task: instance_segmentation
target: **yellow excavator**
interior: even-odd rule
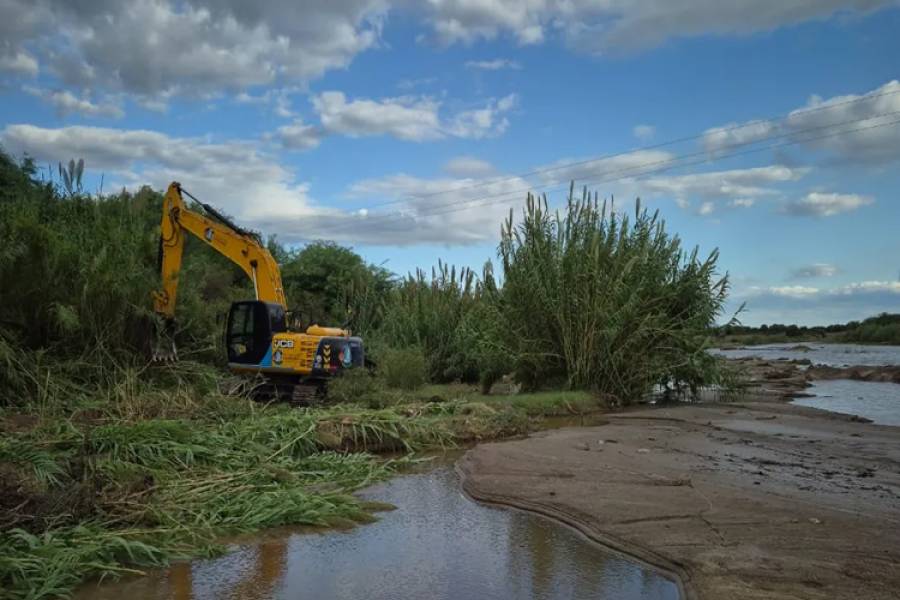
[[[345,329],[312,325],[302,331],[290,330],[287,303],[277,262],[255,234],[239,227],[211,206],[200,201],[182,188],[177,181],[169,185],[163,201],[160,244],[160,264],[162,287],[153,293],[154,310],[168,322],[174,321],[176,300],[186,234],[192,234],[239,266],[252,281],[256,299],[232,303],[226,321],[225,338],[229,368],[233,373],[254,376],[257,393],[298,404],[311,404],[323,399],[327,381],[345,369],[363,366],[365,359],[362,339]],[[207,214],[192,210],[184,203],[183,194],[193,199]],[[156,351],[154,358],[159,359],[161,355]]]

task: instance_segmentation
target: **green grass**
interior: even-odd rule
[[[128,399],[126,418],[118,405],[86,407],[67,416],[55,414],[24,420],[15,410],[0,411],[0,501],[4,514],[0,539],[0,586],[11,599],[65,597],[87,577],[112,577],[188,557],[213,555],[223,550],[216,541],[224,536],[282,525],[333,526],[370,521],[372,508],[352,496],[355,490],[391,475],[408,460],[383,457],[520,434],[539,426],[540,417],[586,413],[603,408],[603,403],[584,391],[483,396],[476,385],[426,385],[416,390],[382,390],[383,408],[344,404],[313,409],[295,409],[280,405],[264,406],[238,398],[212,396],[174,402],[168,411],[160,411],[158,391]]]

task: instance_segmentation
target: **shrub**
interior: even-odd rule
[[[421,349],[417,347],[410,347],[406,348],[393,348],[387,349],[382,352],[378,362],[379,373],[387,385],[392,388],[404,390],[414,390],[422,386],[427,380],[427,372],[426,361]]]
[[[361,403],[366,405],[370,408],[383,408],[386,404],[386,395],[382,383],[366,369],[359,368],[343,371],[341,375],[328,382],[328,395],[330,400],[341,403]]]

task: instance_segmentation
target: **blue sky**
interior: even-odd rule
[[[637,196],[665,217],[670,230],[705,252],[719,247],[721,267],[733,277],[732,310],[746,300],[743,322],[831,323],[900,309],[900,174],[900,5],[894,0],[764,0],[726,3],[710,0],[520,0],[436,0],[426,3],[365,0],[246,2],[231,0],[180,2],[87,0],[74,8],[61,0],[11,0],[0,4],[0,145],[16,156],[28,154],[44,165],[84,157],[89,188],[107,191],[180,181],[188,190],[247,224],[295,245],[323,237],[351,245],[366,258],[402,274],[417,267],[428,268],[439,260],[478,268],[495,254],[500,220],[531,191],[546,192],[558,206],[571,179],[628,208]]]

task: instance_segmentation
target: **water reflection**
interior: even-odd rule
[[[470,501],[461,492],[451,467],[440,467],[430,472],[400,477],[367,491],[363,496],[395,504],[401,509],[383,514],[379,522],[345,532],[290,534],[242,547],[223,558],[176,565],[148,577],[85,589],[84,598],[107,598],[195,600],[226,598],[289,598],[294,600],[427,598],[431,599],[596,598],[673,600],[679,596],[675,584],[657,574],[596,547],[568,529],[531,514],[487,507]]]

